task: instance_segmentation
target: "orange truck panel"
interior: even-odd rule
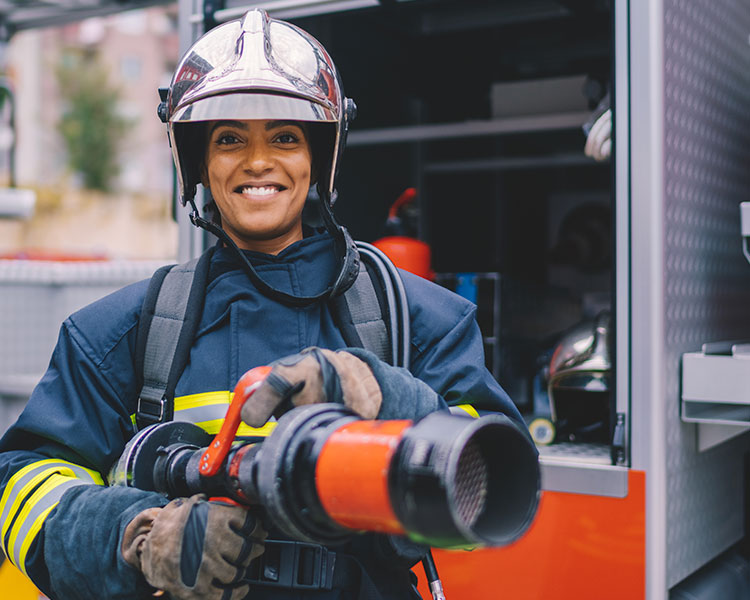
[[[628,495],[624,498],[617,498],[544,491],[537,517],[527,533],[518,541],[503,548],[478,550],[473,552],[433,551],[447,600],[575,600],[640,600],[645,598],[645,472],[631,470],[629,474]],[[421,568],[417,568],[420,581],[419,589],[424,599],[431,599]]]

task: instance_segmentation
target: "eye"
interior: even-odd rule
[[[298,135],[289,131],[285,131],[281,132],[274,137],[275,141],[281,144],[294,144],[299,143],[300,139]]]
[[[239,137],[232,132],[219,132],[215,137],[215,143],[218,145],[230,145],[235,144],[240,142]]]

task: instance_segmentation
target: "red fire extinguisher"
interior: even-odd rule
[[[434,277],[434,273],[431,268],[431,251],[429,245],[418,239],[407,234],[407,227],[400,213],[406,207],[416,198],[418,191],[414,188],[407,188],[398,198],[395,203],[391,206],[385,228],[387,235],[372,243],[387,255],[396,266],[431,281]]]

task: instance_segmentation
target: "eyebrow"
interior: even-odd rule
[[[217,128],[225,126],[238,128],[244,130],[248,129],[247,123],[239,120],[222,120],[214,122],[209,132],[210,136]],[[294,126],[304,130],[300,122],[292,120],[275,120],[273,121],[268,121],[265,125],[265,129],[268,131],[276,128],[288,126]]]
[[[277,120],[273,121],[270,121],[265,124],[265,129],[268,130],[274,129],[280,127],[290,126],[294,126],[304,130],[300,122],[292,120]]]
[[[217,129],[224,126],[238,128],[245,130],[249,129],[248,128],[247,124],[237,120],[221,120],[213,123],[209,131],[209,137]]]

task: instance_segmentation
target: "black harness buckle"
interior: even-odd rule
[[[321,545],[291,541],[266,540],[264,553],[251,563],[245,578],[250,585],[281,587],[291,589],[330,590],[333,586],[336,553]]]
[[[159,400],[148,399],[141,396],[138,399],[136,413],[136,425],[139,430],[147,426],[165,421],[167,402],[167,398],[163,397]]]

